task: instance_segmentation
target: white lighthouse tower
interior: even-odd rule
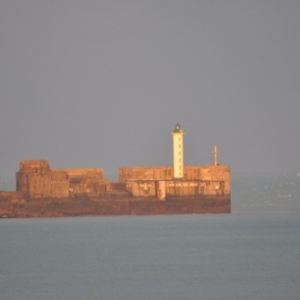
[[[175,126],[174,130],[172,131],[173,139],[173,176],[175,179],[178,178],[183,178],[184,174],[184,170],[183,151],[183,138],[184,132],[181,128],[180,124],[178,122]]]

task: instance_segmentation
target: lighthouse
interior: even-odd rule
[[[183,178],[184,174],[183,169],[184,171],[183,151],[183,138],[184,132],[181,128],[180,124],[178,122],[175,126],[174,130],[172,131],[173,139],[173,175],[174,179],[178,179]]]

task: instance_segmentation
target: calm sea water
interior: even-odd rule
[[[0,298],[6,300],[21,299],[25,300],[50,299],[76,300],[91,299],[181,299],[300,299],[300,178],[294,175],[281,174],[233,176],[232,215],[183,215],[161,216],[88,217],[52,219],[20,219],[0,220]]]

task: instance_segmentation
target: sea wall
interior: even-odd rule
[[[208,196],[223,195],[230,196],[231,191],[230,186],[230,169],[228,166],[219,165],[215,166],[188,166],[184,168],[184,177],[181,179],[172,179],[172,167],[149,167],[119,168],[119,180],[126,184],[126,188],[134,197],[149,197],[166,198],[170,196]]]
[[[168,199],[164,201],[160,201],[154,198],[136,198],[117,195],[111,196],[92,198],[85,197],[69,198],[48,198],[24,200],[20,202],[3,201],[0,197],[0,218],[35,218],[58,217],[91,216],[120,215],[146,215],[169,214],[226,213],[231,212],[230,198],[222,197],[203,197],[199,198],[195,197],[178,199]]]

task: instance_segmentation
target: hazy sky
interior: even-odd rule
[[[231,165],[232,171],[300,171],[300,1],[253,0],[249,1],[213,1],[161,1],[112,1],[26,1],[0,0],[0,175],[11,175],[18,170],[19,161],[26,159],[49,159],[52,168],[85,167],[103,167],[108,175],[116,174],[118,166],[172,165],[172,141],[171,130],[178,121],[185,132],[185,164],[190,165],[212,165],[212,147],[218,144],[220,151],[220,163]]]

